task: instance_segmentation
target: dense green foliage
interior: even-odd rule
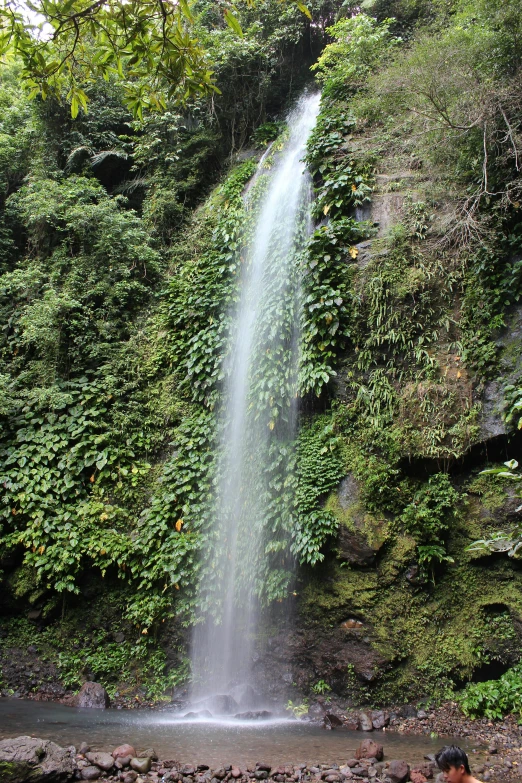
[[[497,680],[491,680],[480,683],[468,684],[459,701],[464,713],[474,718],[484,716],[489,719],[501,719],[507,714],[522,716],[522,673],[520,665],[509,670]]]
[[[224,79],[230,90],[213,104],[193,101],[181,116],[171,104],[165,113],[132,121],[122,103],[122,86],[116,76],[107,86],[92,80],[82,85],[89,95],[92,112],[71,121],[58,103],[31,104],[22,94],[17,67],[3,70],[4,131],[1,284],[3,331],[1,389],[3,484],[1,538],[3,551],[32,571],[45,614],[52,617],[58,593],[82,594],[83,575],[95,566],[102,578],[119,577],[125,583],[125,616],[144,636],[171,615],[189,619],[197,580],[198,555],[208,538],[215,451],[214,408],[218,399],[230,306],[236,296],[241,250],[248,237],[248,215],[241,194],[257,163],[252,159],[238,165],[192,217],[191,213],[216,178],[225,155],[244,143],[272,100],[278,106],[283,66],[299,47],[306,24],[298,10],[275,3],[263,3],[263,27],[255,9],[245,9],[242,21],[249,33],[242,40],[222,27],[216,35],[202,6],[199,28],[215,59],[217,81]],[[325,440],[321,429],[308,449],[281,443],[281,451],[274,454],[272,486],[284,490],[271,511],[275,541],[266,542],[276,561],[294,537],[295,557],[314,563],[333,524],[320,510],[322,499],[340,477],[338,462],[325,469],[324,487],[312,488],[310,474],[320,469]],[[268,557],[266,593],[269,599],[283,595],[290,576],[278,577]],[[302,504],[296,503],[285,478],[302,458]],[[271,419],[286,415],[262,385],[258,392]],[[307,64],[305,59],[289,65],[298,85]],[[265,140],[283,127],[275,121],[254,140]],[[258,73],[257,83],[245,84],[244,72]],[[67,680],[72,684],[74,665],[69,662]],[[109,663],[99,674],[109,677]]]
[[[381,0],[365,4],[366,15],[348,3],[311,2],[314,26],[295,5],[262,0],[242,6],[227,21],[211,2],[168,7],[195,38],[183,55],[175,42],[150,84],[144,78],[163,34],[151,21],[157,4],[109,3],[104,11],[117,27],[125,14],[149,19],[134,52],[89,45],[89,57],[69,73],[49,65],[50,51],[66,44],[70,22],[54,43],[17,40],[20,59],[0,71],[0,419],[1,428],[0,589],[12,616],[1,649],[26,645],[33,626],[13,617],[27,604],[41,612],[41,645],[69,688],[94,675],[115,692],[124,682],[154,699],[189,676],[180,634],[191,624],[198,582],[204,580],[212,603],[214,584],[205,555],[214,547],[212,514],[219,440],[217,428],[230,334],[230,312],[239,295],[240,274],[270,167],[286,143],[284,112],[313,73],[323,89],[320,114],[308,146],[313,226],[301,214],[299,247],[292,253],[291,282],[298,281],[303,301],[286,301],[286,281],[273,274],[271,309],[261,297],[260,346],[270,333],[278,349],[261,355],[253,377],[251,404],[256,424],[271,433],[256,486],[267,493],[263,566],[257,591],[263,605],[297,600],[303,628],[334,636],[352,616],[364,624],[364,652],[340,672],[326,660],[311,664],[300,688],[374,703],[430,694],[446,696],[492,661],[510,669],[498,683],[475,683],[464,692],[463,710],[492,717],[519,708],[520,576],[515,557],[520,545],[514,462],[476,477],[474,467],[487,468],[484,391],[494,389],[497,420],[506,427],[502,449],[520,426],[521,384],[519,310],[522,287],[520,39],[521,2],[437,2]],[[80,649],[75,614],[96,584],[108,608],[94,607]],[[361,563],[342,552],[339,530],[371,552]],[[292,329],[299,318],[301,333],[300,367],[290,366]],[[21,84],[29,77],[46,101],[28,99]],[[82,26],[79,55],[100,30]],[[289,437],[287,424],[297,409],[300,425],[297,439]],[[267,144],[273,144],[262,169],[253,177]],[[371,661],[372,672],[357,670],[361,656]],[[287,392],[297,371],[299,399]],[[176,650],[175,660],[165,655],[168,639]]]

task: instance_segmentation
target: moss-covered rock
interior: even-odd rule
[[[435,582],[413,579],[411,570],[417,559],[416,540],[411,536],[398,533],[390,535],[379,553],[375,568],[355,569],[331,560],[322,566],[321,572],[306,585],[301,598],[301,622],[309,634],[335,639],[343,624],[346,630],[345,643],[338,655],[346,664],[342,677],[336,670],[331,684],[341,696],[350,696],[355,703],[362,699],[376,704],[426,696],[443,696],[474,675],[480,677],[482,668],[494,663],[502,670],[518,660],[522,638],[522,567],[502,556],[478,559],[465,548],[491,525],[485,506],[477,502],[478,489],[485,486],[484,477],[471,477],[463,486],[471,491],[448,537],[447,550],[453,562],[436,570]],[[487,492],[486,504],[498,511],[510,495],[498,487]],[[361,668],[359,646],[366,646],[368,659],[375,668],[370,679]],[[317,673],[326,677],[332,666],[325,660],[323,669],[316,663]]]
[[[0,741],[0,772],[2,783],[65,783],[73,778],[76,767],[74,754],[71,750],[62,748],[53,742],[32,737],[22,736]]]

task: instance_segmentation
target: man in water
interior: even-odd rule
[[[435,756],[436,763],[443,774],[446,783],[482,783],[471,775],[467,754],[458,746],[451,745],[443,747]]]

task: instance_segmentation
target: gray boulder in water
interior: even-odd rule
[[[231,695],[238,704],[239,708],[243,710],[251,710],[260,707],[262,703],[262,698],[250,684],[242,684],[233,687],[230,692]]]
[[[272,712],[265,710],[258,710],[254,711],[248,711],[239,713],[234,716],[236,719],[247,720],[266,720],[272,717]]]
[[[73,777],[76,769],[74,748],[63,748],[51,741],[27,736],[21,736],[16,738],[0,740],[0,780],[4,783],[65,783]]]
[[[101,684],[93,682],[85,682],[78,693],[74,698],[74,706],[85,708],[107,709],[110,705],[110,699],[105,689]]]
[[[214,715],[231,715],[237,713],[239,709],[239,706],[233,697],[228,694],[216,694],[192,705],[196,711],[209,710]]]

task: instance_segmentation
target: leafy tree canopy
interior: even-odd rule
[[[136,116],[141,117],[144,108],[165,109],[167,100],[183,103],[191,97],[218,91],[202,40],[197,3],[192,7],[187,0],[94,0],[26,0],[7,0],[0,9],[0,55],[12,54],[24,64],[22,76],[33,97],[66,92],[71,105],[72,116],[76,117],[80,108],[87,109],[88,95],[84,86],[100,78],[107,80],[114,74],[124,81],[127,104]],[[238,35],[242,35],[241,24],[230,6],[224,5],[217,21],[225,23]],[[304,13],[310,17],[308,9],[300,0],[290,0]],[[254,0],[246,0],[246,6],[253,5]]]

